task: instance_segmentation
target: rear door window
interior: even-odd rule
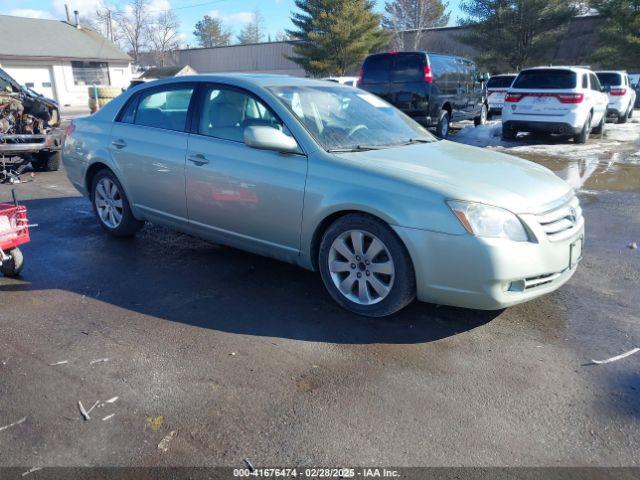
[[[374,83],[381,83],[388,82],[390,78],[391,62],[391,55],[376,55],[367,58],[363,66],[363,82]]]
[[[572,89],[576,87],[577,82],[576,73],[570,70],[548,69],[537,69],[533,70],[526,70],[520,73],[513,84],[513,88],[524,89]]]
[[[597,91],[601,91],[602,88],[597,76],[593,73],[591,73],[590,75],[589,73],[591,84],[591,90]]]
[[[493,89],[498,88],[505,88],[505,89],[510,87],[515,77],[513,76],[496,76],[490,78],[487,84],[487,88]]]
[[[417,54],[398,54],[393,56],[395,57],[395,63],[392,70],[391,77],[391,82],[409,82],[422,81],[424,78],[424,71],[425,59],[423,55]]]
[[[178,131],[185,131],[187,115],[194,88],[192,85],[180,86],[172,85],[165,88],[157,89],[153,89],[148,92],[143,92],[140,96],[134,122],[137,125],[159,128]]]
[[[622,84],[621,75],[616,73],[597,73],[597,76],[601,84],[607,86],[618,86]]]

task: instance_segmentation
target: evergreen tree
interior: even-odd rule
[[[383,19],[383,27],[393,32],[393,45],[396,50],[418,50],[424,29],[434,27],[446,26],[448,24],[450,15],[446,10],[448,3],[440,0],[392,0],[385,3],[385,13]],[[406,35],[402,33],[408,30],[413,30],[409,41],[405,40]]]
[[[467,15],[461,23],[470,27],[468,33],[461,35],[460,40],[477,48],[480,52],[478,60],[482,65],[495,71],[511,70],[516,71],[548,59],[549,52],[553,50],[578,8],[576,3],[565,0],[464,0],[461,4],[461,8]]]
[[[390,35],[381,28],[381,16],[374,12],[374,0],[295,0],[296,7],[301,11],[293,13],[292,21],[296,29],[286,31],[293,41],[297,41],[294,45],[295,56],[289,58],[304,68],[311,75],[342,75],[359,64],[371,52],[379,50],[387,44]]]
[[[207,48],[221,46],[225,46],[230,44],[231,33],[226,29],[221,19],[205,15],[202,20],[198,21],[193,32],[194,37],[197,39],[199,46]]]
[[[592,57],[592,61],[602,68],[635,70],[640,68],[640,0],[591,0],[591,6],[604,16],[606,20],[600,32],[600,39],[601,47],[597,49]]]
[[[252,16],[252,20],[246,24],[237,37],[238,43],[243,44],[259,43],[263,41],[264,37],[264,18],[262,14],[259,10],[255,10]]]

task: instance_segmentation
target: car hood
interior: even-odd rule
[[[544,206],[568,194],[571,190],[570,186],[548,169],[535,163],[502,153],[447,141],[439,141],[425,144],[419,144],[376,150],[340,154],[340,157],[371,171],[440,193],[443,197],[484,203],[505,208],[515,213],[533,213],[541,211]]]

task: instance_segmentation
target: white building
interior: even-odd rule
[[[111,42],[93,30],[73,25],[63,21],[27,18],[0,15],[0,67],[18,82],[49,98],[55,99],[63,107],[88,107],[88,86],[95,84],[126,88],[131,80],[131,58]]]

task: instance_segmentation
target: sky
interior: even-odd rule
[[[268,33],[273,37],[279,32],[292,26],[290,19],[291,11],[295,9],[294,0],[150,0],[150,10],[161,11],[172,8],[181,22],[180,31],[185,46],[197,46],[192,34],[194,24],[206,14],[222,18],[232,30],[234,34],[238,34],[244,24],[252,19],[252,13],[256,8],[261,11],[265,19],[265,26]],[[64,20],[64,3],[68,4],[71,12],[78,10],[81,15],[91,15],[99,4],[107,5],[111,8],[123,7],[128,2],[125,0],[0,0],[0,13],[11,15]],[[458,7],[449,7],[452,11],[451,20],[455,21],[460,13]],[[382,11],[385,0],[377,0],[377,10]],[[458,4],[457,0],[451,0],[451,4]]]

